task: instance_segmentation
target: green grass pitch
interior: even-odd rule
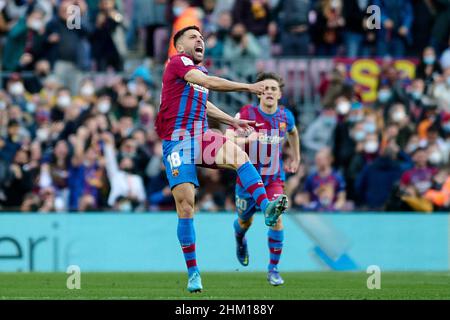
[[[266,282],[266,273],[249,272],[213,273],[203,272],[202,277],[204,289],[203,293],[189,294],[186,289],[186,280],[187,276],[183,273],[81,273],[81,290],[67,289],[66,284],[69,275],[62,273],[0,273],[0,299],[168,299],[172,300],[191,299],[225,299],[229,300],[252,299],[275,299],[292,300],[315,299],[450,299],[450,272],[381,272],[381,289],[368,290],[367,285],[368,274],[361,272],[289,272],[282,273],[286,283],[279,287],[272,287]]]

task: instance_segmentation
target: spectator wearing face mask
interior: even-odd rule
[[[119,165],[117,162],[113,136],[105,132],[102,136],[105,144],[104,147],[104,152],[106,165],[106,169],[110,184],[111,190],[108,199],[108,205],[114,207],[119,197],[123,197],[127,199],[132,206],[132,210],[136,210],[137,208],[142,209],[146,200],[146,195],[143,181],[141,177],[133,173],[133,161],[129,158],[122,158]]]
[[[72,103],[72,99],[70,91],[67,87],[63,87],[59,89],[58,89],[57,93],[56,102],[55,106],[51,109],[50,118],[52,122],[64,120],[65,114],[66,109],[70,107]]]
[[[390,61],[392,60],[386,60],[381,67],[381,71],[379,77],[378,85],[378,89],[379,93],[383,92],[384,97],[379,95],[378,98],[381,103],[389,107],[391,102],[396,102],[407,103],[407,96],[405,90],[410,81],[406,73],[403,71],[396,68],[395,64]]]
[[[446,144],[444,140],[440,135],[441,129],[438,125],[433,125],[427,129],[427,134],[426,143],[429,147],[429,163],[434,166],[438,167],[448,163],[448,158],[449,156],[447,152],[447,148]]]
[[[443,73],[443,79],[439,82],[436,83],[432,91],[432,95],[437,101],[439,108],[443,111],[450,112],[450,67],[446,69],[445,69]]]
[[[345,171],[347,177],[348,175],[350,182],[354,184],[356,180],[358,175],[364,167],[370,164],[378,157],[380,149],[380,143],[377,134],[372,133],[368,133],[364,128],[364,124],[360,125],[359,124],[354,132],[354,137],[362,140],[356,143],[356,146],[354,152],[348,162]],[[352,194],[352,199],[354,196],[354,190],[351,190]]]
[[[258,44],[258,47],[261,48],[259,57],[265,59],[270,58],[271,54],[271,37],[273,38],[276,33],[276,25],[274,21],[270,1],[266,0],[243,0],[239,1],[235,1],[232,11],[233,21],[234,24],[242,24],[249,33],[253,35]]]
[[[202,29],[202,23],[200,17],[200,13],[199,9],[190,6],[189,1],[185,0],[174,0],[172,7],[172,12],[175,19],[172,26],[172,34],[170,38],[168,56],[169,58],[178,53],[173,43],[173,38],[176,33],[180,30],[188,26],[194,25]]]
[[[334,164],[335,168],[342,169],[345,176],[349,161],[350,161],[353,156],[355,151],[355,142],[351,136],[351,132],[352,128],[355,124],[363,119],[363,115],[362,104],[358,101],[349,102],[346,98],[342,97],[337,99],[336,110],[340,119],[334,131],[333,152],[335,161]]]
[[[442,73],[442,71],[440,63],[436,56],[435,50],[431,47],[426,47],[423,51],[421,59],[419,64],[416,70],[416,78],[421,79],[425,82],[425,92],[432,85],[435,79],[438,75]]]
[[[35,6],[33,10],[28,15],[24,15],[12,28],[7,37],[2,59],[2,66],[4,71],[32,70],[36,61],[45,56],[46,52],[45,41],[45,24],[44,20],[45,16],[45,11],[39,6]]]
[[[223,58],[231,63],[231,66],[234,72],[251,82],[256,72],[256,67],[253,59],[258,59],[262,51],[260,46],[255,37],[252,33],[248,32],[244,24],[238,23],[232,26],[230,35],[225,39],[223,53]]]
[[[27,93],[22,79],[19,73],[13,73],[8,80],[7,85],[7,92],[9,93],[12,106],[13,105],[19,105],[22,110],[25,110],[27,102],[26,97]]]
[[[389,196],[395,183],[398,182],[403,172],[403,169],[398,158],[398,154],[400,150],[394,139],[393,139],[388,142],[387,146],[383,151],[374,161],[363,168],[358,177],[355,184],[355,191],[358,196],[359,204],[367,209],[377,211],[381,211]]]
[[[406,108],[408,115],[409,113],[410,118],[413,123],[418,123],[424,106],[423,99],[426,93],[425,90],[425,82],[421,79],[418,78],[413,80],[407,94],[407,101]]]
[[[391,109],[389,117],[389,122],[396,125],[398,132],[396,136],[396,142],[402,150],[405,148],[410,138],[415,132],[415,127],[410,121],[409,117],[406,112],[404,104],[395,104]]]
[[[322,97],[322,105],[327,106],[334,105],[336,99],[341,96],[345,96],[349,100],[353,95],[353,86],[347,79],[347,67],[343,63],[338,63],[331,72],[330,76],[324,79],[319,86],[319,92]]]

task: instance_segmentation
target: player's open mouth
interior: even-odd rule
[[[195,50],[195,52],[199,53],[203,53],[203,47],[196,47]]]

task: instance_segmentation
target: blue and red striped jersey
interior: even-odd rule
[[[206,113],[206,106],[208,98],[208,89],[198,85],[187,82],[184,78],[187,72],[193,69],[197,69],[207,74],[208,72],[206,68],[202,66],[195,65],[191,57],[185,54],[179,54],[170,58],[165,68],[162,81],[162,87],[160,108],[155,121],[156,131],[161,139],[166,140],[177,141],[182,139],[188,134],[192,137],[200,135],[208,129]]]
[[[239,113],[239,118],[241,119],[257,121],[255,122],[263,125],[255,128],[259,135],[258,141],[246,143],[245,150],[249,156],[250,160],[255,166],[262,178],[265,185],[275,181],[285,181],[285,172],[283,168],[282,151],[282,144],[286,138],[286,134],[295,128],[295,120],[292,112],[283,106],[279,106],[274,114],[265,114],[258,105],[247,105],[242,107]]]

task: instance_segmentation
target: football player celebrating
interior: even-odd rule
[[[195,196],[195,188],[199,186],[195,166],[214,168],[227,168],[236,170],[244,189],[248,192],[264,213],[267,225],[274,225],[287,207],[287,197],[281,194],[274,201],[269,201],[260,175],[248,158],[247,154],[231,141],[227,140],[223,135],[208,128],[207,117],[213,118],[236,129],[239,133],[250,133],[253,129],[254,122],[235,118],[225,113],[208,101],[208,90],[223,91],[244,91],[259,94],[264,90],[261,83],[249,84],[239,83],[208,75],[207,69],[199,64],[203,61],[205,46],[203,37],[197,26],[189,26],[176,33],[174,37],[174,44],[178,54],[170,58],[165,68],[162,81],[161,104],[156,120],[156,131],[162,140],[163,150],[163,159],[168,180],[175,200],[178,217],[178,237],[188,270],[188,291],[197,292],[202,290],[201,279],[196,259],[196,241],[193,221]]]
[[[235,130],[227,130],[227,136],[231,140],[234,135],[236,144],[243,145],[249,156],[263,179],[269,200],[278,198],[284,191],[285,171],[295,173],[298,169],[300,161],[300,146],[298,133],[292,113],[287,109],[278,104],[282,94],[283,80],[274,73],[265,73],[258,75],[257,81],[263,84],[264,88],[263,93],[259,94],[259,105],[245,105],[235,117],[244,120],[255,121],[257,130],[245,138],[238,137]],[[260,207],[245,187],[240,177],[238,175],[236,187],[236,207],[238,216],[234,223],[235,236],[237,247],[237,258],[242,265],[247,266],[249,262],[249,257],[246,234],[252,224],[253,216]],[[275,225],[271,226],[268,231],[268,245],[270,253],[270,259],[268,267],[268,282],[275,286],[285,283],[277,270],[282,251],[284,234],[281,216]],[[292,153],[290,158],[283,166],[282,153],[282,144],[284,140],[288,140]]]

